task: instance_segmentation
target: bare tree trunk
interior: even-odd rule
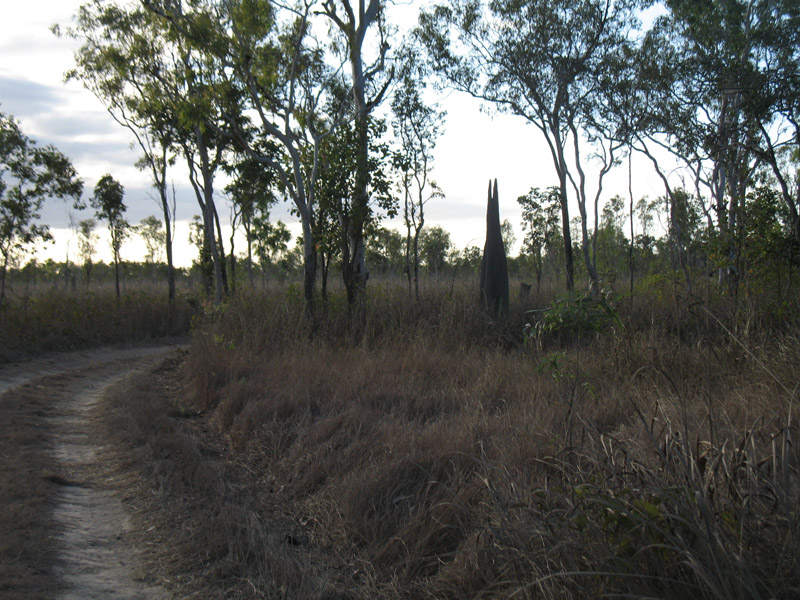
[[[402,183],[404,195],[404,222],[406,229],[405,258],[404,272],[406,276],[409,300],[413,300],[412,283],[412,221],[412,201],[410,191],[410,183],[408,174],[406,171],[403,175],[403,179]]]
[[[565,260],[565,272],[566,288],[571,294],[574,290],[574,266],[571,233],[570,229],[568,201],[566,190],[566,177],[562,175],[562,179],[560,193],[560,197],[562,220],[562,234],[564,242]]]
[[[174,301],[176,292],[175,275],[173,251],[173,232],[172,227],[175,209],[174,194],[173,188],[173,202],[171,207],[170,205],[166,185],[167,147],[162,147],[162,155],[160,163],[157,164],[149,153],[145,153],[149,158],[149,162],[156,187],[158,188],[165,225],[165,246],[168,270],[167,274],[168,284],[168,299],[171,304]],[[144,146],[140,139],[140,145]]]
[[[207,193],[205,198],[204,225],[204,231],[208,249],[211,259],[214,277],[214,303],[218,304],[222,301],[223,295],[222,277],[220,261],[216,240],[216,235],[214,229],[214,220],[213,211],[210,206]]]
[[[6,277],[8,261],[8,253],[5,254],[2,269],[0,272],[0,309],[2,308],[5,297]]]
[[[169,212],[165,209],[164,214],[165,218],[166,252],[168,271],[167,275],[168,281],[168,297],[170,304],[174,301],[176,293],[176,288],[174,264],[172,236],[173,236]]]
[[[115,276],[115,283],[116,295],[118,301],[121,296],[120,292],[119,263],[119,259],[118,254],[115,249],[114,254]]]
[[[372,78],[381,69],[388,44],[380,43],[380,62],[365,74],[362,52],[367,30],[381,19],[381,0],[360,0],[356,6],[349,0],[340,0],[345,14],[343,18],[337,11],[337,3],[327,0],[323,5],[324,12],[347,39],[352,80],[352,90],[355,112],[355,124],[357,138],[355,188],[352,202],[349,229],[346,233],[350,248],[349,265],[343,265],[343,273],[349,302],[362,301],[365,293],[368,274],[365,262],[364,233],[364,224],[368,216],[369,184],[368,158],[369,154],[369,139],[368,122],[370,113],[381,101],[390,81],[368,102],[366,96],[367,80]]]
[[[212,200],[213,215],[218,243],[221,278],[223,289],[223,293],[226,297],[229,291],[229,287],[227,275],[227,268],[226,255],[224,249],[223,239],[218,212],[215,205]]]
[[[230,260],[230,288],[232,293],[235,294],[236,292],[236,261],[235,257],[234,244],[235,228],[232,227],[232,230],[230,238],[230,252],[229,256]]]
[[[425,173],[421,181],[417,176],[417,191],[418,195],[417,202],[417,207],[418,215],[413,219],[415,228],[414,235],[413,255],[414,263],[414,275],[415,297],[418,304],[420,302],[419,285],[419,241],[422,229],[424,226],[425,220],[424,205],[425,207],[424,192],[424,183],[427,178],[427,173]]]
[[[419,268],[420,264],[419,255],[419,241],[422,225],[416,227],[413,242],[413,251],[414,273],[414,279],[415,298],[418,304],[420,300],[419,285]]]
[[[303,219],[302,223],[303,229],[304,255],[304,290],[305,310],[307,317],[313,317],[315,305],[314,300],[314,292],[316,277],[317,255],[310,223],[307,219]]]
[[[202,187],[197,181],[195,170],[194,161],[189,150],[185,148],[186,156],[190,171],[190,179],[202,211],[204,236],[211,259],[214,276],[214,304],[221,303],[223,296],[222,269],[217,245],[215,227],[215,210],[213,195],[213,177],[208,154],[208,150],[204,144],[204,138],[200,129],[196,126],[195,134],[197,149],[200,156],[200,165],[202,181]]]
[[[365,262],[365,252],[363,232],[363,228],[368,212],[368,185],[369,181],[368,162],[368,130],[367,123],[368,113],[362,112],[356,116],[356,125],[358,146],[357,151],[355,191],[346,231],[348,249],[347,256],[343,256],[343,277],[347,292],[348,303],[352,305],[363,300],[368,274]],[[363,89],[361,95],[363,103]]]
[[[322,266],[322,274],[321,272],[322,279],[321,294],[323,302],[327,303],[328,299],[327,288],[328,278],[331,256],[330,252],[321,252]]]
[[[634,282],[634,252],[635,248],[634,241],[634,198],[632,188],[632,154],[629,154],[629,183],[628,181],[630,204],[629,210],[630,226],[629,262],[630,282],[630,286],[631,302],[633,302]]]
[[[247,218],[243,224],[245,229],[247,249],[247,260],[248,276],[250,287],[253,289],[254,285],[253,262],[252,257],[252,239],[249,218]]]

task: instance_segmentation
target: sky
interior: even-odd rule
[[[25,133],[42,145],[52,144],[70,158],[84,182],[84,195],[88,198],[98,180],[107,172],[124,185],[128,222],[137,223],[147,216],[161,214],[146,173],[139,172],[133,165],[139,156],[130,133],[113,120],[99,101],[78,82],[64,83],[64,73],[74,66],[73,55],[78,45],[74,40],[56,37],[50,30],[52,25],[69,26],[82,0],[29,0],[7,4],[0,25],[0,112],[16,117]],[[454,91],[435,98],[448,113],[442,134],[435,151],[435,166],[432,175],[446,196],[426,204],[426,225],[440,225],[448,231],[455,246],[460,249],[471,245],[484,246],[487,185],[491,178],[498,180],[501,219],[508,219],[514,227],[517,251],[522,237],[520,208],[515,200],[533,187],[545,188],[557,182],[545,140],[535,127],[519,117],[492,114],[477,100]],[[41,221],[49,225],[57,242],[37,251],[39,259],[77,259],[77,244],[69,225],[93,216],[91,210],[75,211],[61,200],[48,200],[42,209]],[[176,265],[189,266],[197,251],[188,244],[188,222],[200,211],[184,172],[176,169],[172,177],[177,194]],[[634,197],[656,197],[664,192],[657,178],[641,160],[634,162]],[[399,25],[401,34],[416,21],[416,14],[423,3],[415,0],[392,7],[389,20]],[[627,164],[609,174],[604,183],[604,198],[628,193]],[[299,236],[299,222],[289,214],[289,202],[275,208],[272,218],[283,220]],[[141,260],[145,245],[135,238],[123,245],[122,258]],[[102,225],[97,231],[104,234],[98,248],[101,259],[111,257]],[[222,194],[216,198],[221,219],[226,220],[229,210]],[[402,220],[384,221],[386,226],[403,231]],[[244,247],[239,241],[237,251]]]

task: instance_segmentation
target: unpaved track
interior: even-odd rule
[[[91,409],[111,385],[154,366],[176,349],[168,346],[130,349],[108,349],[68,354],[0,368],[0,395],[15,387],[23,385],[37,389],[39,394],[52,395],[53,403],[48,419],[53,425],[52,448],[64,476],[54,516],[60,530],[53,532],[53,541],[59,549],[59,558],[54,570],[62,585],[61,599],[119,599],[144,600],[168,598],[169,594],[148,582],[148,577],[135,564],[135,550],[128,541],[129,519],[124,507],[116,497],[109,480],[104,474],[100,442],[93,434]]]

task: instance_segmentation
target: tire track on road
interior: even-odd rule
[[[174,347],[160,346],[134,349],[110,349],[68,354],[0,368],[0,395],[21,386],[51,400],[50,411],[46,418],[52,429],[52,453],[59,465],[59,493],[53,516],[59,528],[51,536],[58,549],[58,559],[53,569],[61,590],[59,597],[64,600],[105,599],[156,600],[170,597],[165,591],[152,584],[136,565],[134,548],[128,539],[129,517],[102,474],[101,443],[93,434],[91,410],[108,388],[126,378],[153,367],[174,351]]]

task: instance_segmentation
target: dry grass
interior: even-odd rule
[[[289,589],[296,598],[318,597],[327,582],[313,556],[300,546],[297,527],[282,513],[280,504],[273,499],[267,482],[230,452],[228,439],[209,429],[208,418],[180,404],[181,391],[176,387],[175,362],[166,363],[150,378],[138,378],[124,381],[110,391],[96,409],[97,421],[105,438],[112,441],[109,465],[117,489],[123,490],[125,502],[133,512],[135,544],[142,552],[140,558],[155,581],[179,598],[240,597],[285,598]],[[256,595],[254,581],[265,587]]]
[[[188,333],[193,318],[199,311],[199,304],[192,296],[180,296],[171,306],[164,293],[156,294],[141,290],[133,290],[124,294],[118,302],[113,290],[86,292],[69,292],[59,289],[51,289],[27,296],[13,296],[5,300],[0,312],[0,363],[22,359],[38,354],[94,347],[110,344],[141,343],[152,339],[184,335]]]
[[[136,465],[168,508],[159,529],[177,551],[170,572],[189,572],[194,591],[213,588],[242,597],[343,598],[550,598],[601,597],[792,598],[800,593],[798,450],[790,442],[797,437],[797,376],[800,353],[796,315],[753,314],[744,319],[718,299],[700,304],[660,291],[620,303],[620,324],[581,337],[546,334],[533,344],[523,344],[524,310],[543,306],[541,298],[513,304],[510,318],[494,324],[476,309],[472,290],[455,285],[430,292],[417,307],[396,290],[373,287],[365,313],[352,316],[336,296],[311,326],[303,317],[298,290],[241,297],[208,314],[180,370],[181,391],[141,387],[125,394],[132,409],[119,412],[113,430],[126,432]]]

